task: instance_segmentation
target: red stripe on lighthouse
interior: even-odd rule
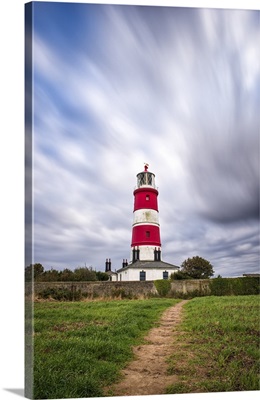
[[[157,200],[158,192],[156,189],[145,187],[147,188],[139,188],[134,191],[134,211],[138,210],[139,209],[152,209],[158,211],[158,204]]]
[[[160,232],[159,226],[151,225],[146,224],[148,225],[142,225],[134,226],[132,230],[132,241],[131,246],[151,245],[154,246],[161,247]]]

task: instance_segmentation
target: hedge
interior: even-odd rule
[[[259,289],[260,279],[259,277],[241,277],[237,278],[215,278],[210,280],[210,289],[211,295],[219,296],[226,295],[254,295],[260,293]]]
[[[171,282],[172,281],[164,279],[166,280],[161,279],[163,280],[155,280],[154,283],[155,286],[159,295],[163,297],[167,296],[169,294],[171,287]]]

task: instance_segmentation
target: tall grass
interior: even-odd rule
[[[185,317],[182,325],[178,328],[180,331],[179,340],[176,346],[176,352],[169,359],[169,374],[175,374],[179,375],[179,382],[167,388],[167,394],[179,393],[243,391],[259,390],[259,362],[260,358],[259,349],[259,296],[214,297],[196,298],[188,302],[185,306]]]
[[[120,371],[133,356],[131,347],[141,342],[145,334],[154,324],[166,308],[176,304],[178,300],[168,299],[151,299],[147,300],[138,300],[82,302],[53,302],[35,303],[34,324],[34,398],[39,399],[63,398],[98,397],[104,395],[103,388],[116,381],[120,375]]]

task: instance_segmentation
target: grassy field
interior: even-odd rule
[[[131,347],[142,342],[147,331],[155,325],[164,310],[179,301],[174,299],[125,300],[82,302],[35,302],[34,335],[35,350],[34,355],[34,398],[38,399],[90,397],[104,396],[103,389],[119,379],[121,370],[132,358]],[[168,375],[178,375],[178,382],[166,389],[167,394],[183,393],[239,391],[259,390],[259,296],[226,296],[194,298],[184,305],[184,320],[177,328],[178,333],[174,353],[168,357]]]
[[[178,328],[180,333],[174,354],[169,357],[169,374],[178,374],[179,382],[167,388],[167,394],[184,393],[209,392],[244,391],[259,390],[259,363],[260,359],[259,346],[259,313],[260,309],[259,296],[230,296],[226,297],[216,297],[194,298],[185,305],[185,317],[183,323]]]
[[[120,371],[132,357],[131,347],[141,342],[145,334],[158,320],[162,312],[167,308],[177,303],[176,299],[150,299],[148,300],[132,300],[81,302],[45,302],[35,303],[34,316],[34,342],[35,346],[34,355],[34,398],[38,399],[90,397],[102,396],[104,387],[118,380]]]

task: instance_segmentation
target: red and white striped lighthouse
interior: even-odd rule
[[[133,263],[138,260],[143,261],[161,261],[161,247],[160,230],[158,206],[158,191],[155,185],[155,175],[148,171],[148,164],[145,164],[144,171],[137,174],[137,186],[134,191],[134,209],[132,231],[132,240],[131,242],[132,258]]]
[[[155,184],[155,176],[152,172],[148,171],[148,164],[145,164],[144,171],[137,174],[137,186],[133,192],[134,198],[134,204],[131,247],[131,260],[128,264],[127,260],[123,259],[122,267],[112,273],[110,259],[106,261],[106,272],[109,276],[109,280],[120,281],[153,281],[159,279],[170,279],[171,274],[177,272],[180,267],[161,260],[161,247],[160,230],[158,206],[158,190]]]

